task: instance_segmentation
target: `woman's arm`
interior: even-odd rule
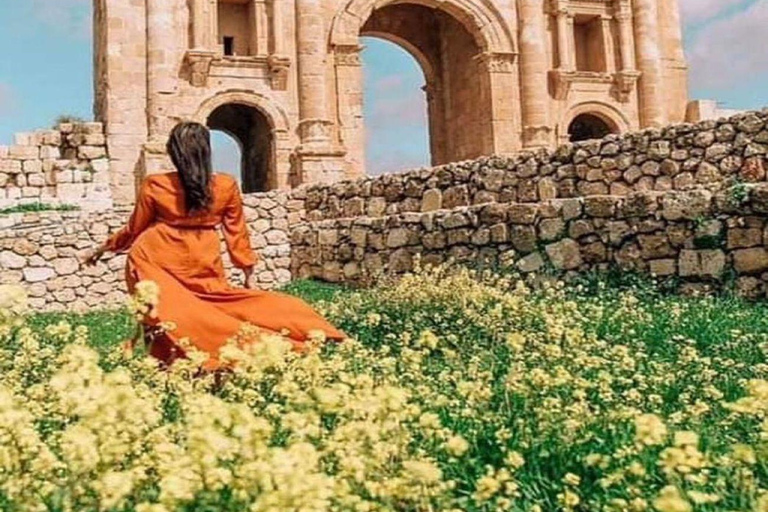
[[[246,224],[241,195],[237,183],[232,181],[229,198],[222,221],[222,225],[225,242],[232,262],[234,266],[244,271],[246,280],[246,287],[250,287],[254,267],[258,259],[251,246],[249,234]]]
[[[86,265],[95,265],[106,251],[119,252],[127,250],[133,243],[138,236],[151,225],[155,218],[155,212],[154,205],[149,190],[149,180],[145,180],[141,188],[133,211],[126,226],[121,229],[112,235],[102,244],[88,253],[83,260]]]

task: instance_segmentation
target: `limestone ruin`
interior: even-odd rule
[[[687,75],[677,0],[284,0],[95,0],[96,118],[104,124],[111,164],[111,185],[116,203],[131,201],[137,181],[146,173],[168,171],[162,148],[171,127],[181,119],[193,119],[228,133],[239,141],[243,151],[243,185],[247,193],[364,176],[365,146],[360,36],[375,36],[399,44],[413,56],[424,71],[433,166],[488,155],[509,155],[524,148],[542,147],[683,121],[687,110]]]

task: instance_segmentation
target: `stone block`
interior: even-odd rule
[[[107,156],[106,149],[104,146],[80,146],[78,149],[77,157],[82,160],[92,160],[104,158]]]
[[[734,267],[739,273],[748,274],[756,274],[764,272],[768,269],[768,251],[764,248],[754,248],[738,250],[733,253],[734,263]]]
[[[55,277],[55,272],[53,268],[47,267],[25,267],[23,271],[24,280],[29,283],[33,283],[42,282],[46,281]]]
[[[442,192],[438,189],[430,189],[425,191],[422,199],[421,206],[421,212],[427,212],[439,210],[442,208],[443,197]]]
[[[539,271],[543,267],[545,263],[541,253],[536,252],[528,255],[520,259],[517,263],[517,267],[521,272],[526,273],[530,273]]]
[[[583,261],[579,244],[574,240],[570,239],[566,239],[559,242],[546,246],[546,252],[552,265],[557,269],[562,270],[573,270],[577,269],[582,265]]]
[[[759,246],[763,243],[763,230],[756,228],[748,228],[744,229],[738,228],[732,228],[728,230],[727,237],[727,249],[747,248]]]
[[[404,228],[395,228],[390,231],[387,235],[386,242],[387,247],[391,248],[395,248],[402,247],[409,244],[409,231]]]
[[[2,251],[0,254],[0,269],[8,270],[9,269],[22,269],[27,265],[27,260],[25,257],[15,253],[11,251]]]
[[[40,158],[40,151],[38,146],[34,146],[12,145],[9,149],[9,158],[21,160],[31,160]]]
[[[674,275],[677,273],[677,269],[676,260],[672,259],[661,259],[659,260],[653,260],[649,262],[649,270],[652,276],[664,277]]]
[[[683,250],[680,255],[679,264],[679,272],[681,277],[700,277],[719,278],[722,274],[724,270],[726,262],[725,253],[721,250]]]

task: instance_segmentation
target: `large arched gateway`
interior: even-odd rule
[[[522,148],[546,147],[567,139],[575,108],[585,104],[605,106],[619,131],[684,120],[687,101],[686,75],[677,0],[94,0],[96,112],[106,129],[114,196],[118,202],[133,200],[137,178],[169,168],[163,148],[171,127],[180,120],[194,118],[233,135],[244,148],[243,174],[246,191],[360,177],[366,173],[361,37],[378,37],[399,45],[415,57],[425,75],[432,163],[442,163],[489,154],[510,154]]]
[[[337,103],[343,139],[353,141],[352,159],[356,163],[363,163],[365,147],[362,80],[357,55],[360,49],[360,36],[377,37],[399,45],[413,56],[423,70],[428,112],[431,160],[434,165],[495,153],[511,151],[519,147],[514,116],[508,115],[516,98],[513,40],[495,9],[471,0],[434,1],[425,0],[378,2],[374,4],[368,0],[353,0],[334,20],[331,35],[331,45],[335,55],[336,90],[357,93],[352,95],[338,95]],[[501,87],[506,87],[510,94],[499,94]],[[350,97],[357,102],[349,104]]]

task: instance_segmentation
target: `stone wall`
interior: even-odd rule
[[[308,187],[307,192],[307,208],[311,220],[364,216],[377,217],[399,213],[431,211],[493,202],[506,203],[532,203],[551,199],[603,195],[623,196],[635,191],[685,190],[700,187],[716,190],[734,181],[755,182],[765,181],[765,157],[768,152],[768,111],[747,113],[716,121],[673,125],[660,130],[654,129],[559,147],[555,151],[523,152],[511,158],[490,157],[411,172]]]
[[[740,291],[753,296],[765,296],[768,276],[768,183],[734,188],[714,193],[704,189],[661,192],[649,191],[635,192],[626,196],[594,196],[582,198],[554,199],[537,203],[490,204],[423,213],[402,213],[377,218],[333,219],[303,224],[292,231],[293,277],[363,283],[380,273],[396,273],[411,270],[416,254],[426,263],[437,264],[452,259],[458,262],[481,262],[514,266],[523,274],[551,270],[562,272],[579,272],[617,267],[667,277],[678,276],[689,289],[709,289],[734,280]]]
[[[92,307],[105,308],[122,304],[125,298],[124,269],[126,255],[109,256],[94,267],[82,267],[79,262],[79,256],[105,239],[111,233],[122,227],[130,214],[127,210],[94,212],[50,212],[15,214],[0,216],[0,284],[21,284],[28,290],[33,308],[40,310],[84,310]],[[246,195],[244,202],[253,247],[261,257],[256,267],[255,278],[262,288],[272,288],[290,281],[291,248],[289,242],[289,230],[291,226],[304,220],[302,201],[282,192]],[[234,272],[231,276],[235,282],[242,282],[242,273]],[[231,265],[225,254],[225,267],[231,270]]]
[[[0,208],[38,202],[50,205],[73,205],[85,209],[105,209],[111,206],[109,163],[102,123],[65,123],[52,130],[41,130],[29,133],[22,133],[15,136],[15,144],[10,146],[0,146]]]
[[[427,262],[487,260],[515,265],[525,274],[549,268],[566,273],[617,266],[682,279],[687,287],[718,286],[734,279],[742,291],[762,296],[768,280],[768,184],[765,171],[768,152],[768,111],[718,120],[651,130],[507,158],[492,157],[420,171],[244,196],[253,245],[261,256],[256,278],[263,288],[272,288],[295,278],[313,277],[338,282],[364,283],[378,272],[402,272],[410,269],[417,253]],[[123,256],[107,260],[93,269],[80,269],[76,255],[96,244],[125,221],[127,210],[0,215],[0,283],[22,283],[30,290],[35,308],[48,309],[110,305],[122,300]],[[31,144],[42,161],[42,154],[58,146],[61,158],[46,157],[48,163],[90,161],[88,138],[76,137],[55,145],[39,134],[40,145]],[[81,129],[65,127],[57,133],[87,135]],[[27,161],[37,161],[29,149]]]

